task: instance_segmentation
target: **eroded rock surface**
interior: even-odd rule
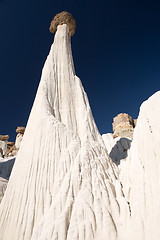
[[[79,239],[83,240],[104,239],[116,240],[121,238],[125,224],[130,215],[128,204],[124,196],[122,188],[118,178],[118,168],[111,160],[108,155],[104,142],[97,128],[92,115],[87,96],[84,90],[80,80],[75,74],[70,43],[70,31],[68,25],[64,24],[58,26],[54,41],[42,72],[41,80],[28,122],[22,143],[18,154],[4,198],[0,206],[0,238],[7,240],[15,239],[18,240],[64,240]]]
[[[126,150],[126,142],[120,143],[122,148],[117,154],[115,150],[112,158],[124,150],[129,152],[124,161],[120,161],[119,167],[112,161],[108,154],[110,146],[110,154],[113,149],[113,144],[118,138],[110,139],[110,144],[100,135],[93,118],[87,97],[80,80],[75,74],[70,43],[70,30],[67,24],[58,25],[51,49],[44,66],[41,79],[36,96],[29,118],[21,146],[3,199],[0,206],[0,239],[9,240],[106,240],[160,240],[160,230],[159,226],[160,218],[160,145],[159,137],[160,129],[160,93],[158,92],[142,104],[130,150]],[[124,114],[114,120],[114,131],[120,135],[120,130],[133,129],[135,124],[132,118]],[[2,185],[2,191],[6,187]]]

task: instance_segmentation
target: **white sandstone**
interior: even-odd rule
[[[133,139],[127,160],[120,165],[121,171],[120,178],[123,185],[123,189],[126,197],[130,203],[131,213],[131,221],[128,222],[129,230],[128,228],[129,235],[129,239],[144,240],[156,240],[160,239],[160,230],[159,226],[160,218],[160,154],[160,142],[159,138],[160,132],[160,92],[157,92],[146,101],[142,104],[133,137]]]
[[[40,83],[27,125],[19,152],[4,197],[0,206],[0,239],[5,240],[131,240],[160,240],[160,230],[159,226],[160,218],[160,145],[159,137],[160,129],[159,123],[160,115],[160,91],[154,95],[142,105],[135,130],[131,147],[127,139],[120,138],[114,139],[109,135],[100,136],[92,115],[87,96],[82,86],[80,79],[75,75],[72,56],[68,26],[64,24],[58,26],[54,41],[43,69]],[[119,161],[119,167],[112,161],[110,156],[115,162]]]
[[[23,134],[19,133],[18,133],[16,137],[15,145],[18,150],[20,149],[18,148],[20,148],[23,137]]]
[[[102,239],[108,239],[113,240],[120,239],[121,233],[129,216],[129,207],[122,191],[121,185],[118,180],[117,167],[109,158],[102,138],[98,131],[93,118],[87,97],[80,80],[75,74],[70,43],[69,30],[67,25],[63,24],[58,26],[54,41],[42,72],[41,80],[19,152],[12,172],[6,192],[0,207],[0,239],[11,240],[68,240],[79,239],[83,240]]]
[[[5,155],[7,152],[7,140],[0,140],[0,149],[1,149],[0,153],[0,157],[6,156]]]

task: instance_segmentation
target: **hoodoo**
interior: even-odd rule
[[[25,131],[22,140],[9,182],[0,206],[0,240],[7,240],[136,240],[160,240],[160,230],[159,226],[160,218],[160,143],[159,139],[160,131],[160,92],[156,93],[142,105],[132,139],[124,139],[129,130],[133,130],[131,124],[135,125],[128,115],[120,115],[115,120],[115,138],[111,135],[101,136],[94,121],[87,97],[80,80],[75,74],[71,48],[71,38],[75,30],[75,21],[70,13],[64,12],[56,15],[51,24],[50,29],[56,35],[43,69],[40,83]],[[1,187],[3,193],[5,185]]]
[[[113,240],[118,239],[122,228],[129,215],[129,207],[122,191],[120,182],[118,181],[117,168],[111,161],[108,156],[102,137],[99,133],[93,118],[87,97],[80,80],[75,74],[72,56],[70,38],[73,33],[74,20],[71,28],[69,18],[65,21],[56,22],[56,32],[53,43],[43,69],[41,79],[36,96],[29,118],[18,155],[10,178],[9,183],[0,207],[0,239],[7,240],[67,240],[79,239],[83,240],[102,239],[108,239]],[[60,14],[56,17],[60,19]]]

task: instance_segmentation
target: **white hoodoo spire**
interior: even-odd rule
[[[82,86],[79,78],[75,76],[71,50],[69,29],[67,25],[63,24],[58,26],[54,41],[42,72],[41,80],[28,122],[22,143],[7,189],[0,208],[0,239],[7,240],[77,240],[107,239],[114,240],[118,237],[118,226],[122,226],[127,221],[120,217],[121,206],[122,204],[125,216],[129,216],[129,208],[121,190],[121,186],[117,178],[116,167],[110,161],[101,136],[98,131],[93,118],[87,97]]]
[[[70,37],[75,32],[75,22],[71,15],[63,11],[61,16],[58,14],[51,24],[50,29],[56,32],[54,41],[42,72],[42,76],[17,158],[4,197],[0,206],[0,240],[129,240],[160,240],[160,234],[159,226],[160,218],[160,143],[159,138],[160,126],[159,122],[160,114],[160,92],[154,95],[142,105],[133,137],[133,141],[127,158],[120,161],[119,168],[109,158],[105,145],[93,119],[87,96],[83,88],[80,80],[75,74],[71,50]],[[112,141],[112,136],[106,137],[104,141]],[[116,146],[112,148],[115,153]],[[112,145],[106,142],[106,146]],[[125,147],[121,149],[126,151]]]

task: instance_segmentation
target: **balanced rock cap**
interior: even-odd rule
[[[0,140],[3,141],[7,141],[9,139],[9,135],[0,135]]]
[[[26,127],[17,127],[16,132],[17,133],[19,133],[24,134],[25,128]]]
[[[71,36],[73,36],[75,32],[76,25],[75,20],[71,14],[65,11],[62,12],[57,14],[56,15],[51,22],[50,27],[49,29],[51,33],[55,33],[57,30],[58,25],[60,25],[67,24],[69,28],[70,37]]]
[[[13,142],[7,142],[7,146],[11,147],[14,146],[15,143]]]

